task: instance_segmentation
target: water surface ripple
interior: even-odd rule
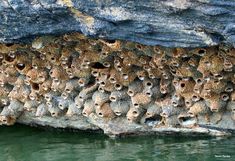
[[[77,133],[69,132],[47,131],[35,128],[32,128],[20,125],[17,125],[13,127],[0,127],[0,161],[166,161],[212,161],[235,161],[235,137],[225,138],[197,137],[190,137],[150,136],[132,137],[117,139],[111,139],[101,134],[79,132]]]

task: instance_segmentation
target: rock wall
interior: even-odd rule
[[[160,45],[170,47],[197,47],[217,45],[220,43],[226,43],[235,46],[235,2],[231,0],[148,0],[135,2],[135,0],[117,0],[113,1],[109,0],[35,0],[28,1],[22,0],[2,0],[0,4],[0,42],[4,43],[21,42],[28,42],[36,36],[49,34],[56,35],[77,31],[91,37],[96,37],[110,39],[114,39],[129,40],[148,45]]]

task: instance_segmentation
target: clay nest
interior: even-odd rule
[[[224,46],[218,46],[206,48],[187,49],[179,48],[170,49],[157,46],[147,46],[137,43],[115,40],[111,40],[89,39],[78,33],[58,37],[46,36],[37,38],[30,44],[25,45],[17,44],[0,44],[0,112],[0,124],[13,125],[21,114],[25,111],[30,111],[37,117],[49,116],[57,118],[64,116],[69,118],[75,115],[87,117],[94,112],[98,117],[112,119],[119,117],[129,120],[127,121],[154,127],[168,126],[173,127],[192,127],[197,125],[199,116],[203,116],[209,124],[210,117],[215,114],[221,114],[217,121],[221,121],[223,112],[229,111],[233,120],[235,119],[235,108],[234,104],[235,98],[234,87],[235,79],[234,75],[235,49]]]

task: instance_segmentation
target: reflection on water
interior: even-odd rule
[[[0,161],[77,161],[79,160],[84,161],[133,161],[150,161],[154,160],[159,161],[167,160],[172,161],[183,161],[187,160],[194,161],[214,161],[218,160],[225,161],[235,160],[235,138],[208,138],[202,137],[198,138],[182,137],[162,137],[156,136],[146,137],[133,137],[117,139],[111,139],[101,134],[82,133],[82,132],[77,133],[65,132],[47,131],[18,125],[13,127],[0,127]]]

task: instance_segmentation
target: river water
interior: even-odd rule
[[[220,161],[235,161],[235,137],[224,138],[204,137],[188,137],[150,136],[132,137],[116,139],[112,139],[100,134],[80,132],[64,132],[52,130],[47,131],[45,130],[18,125],[11,127],[0,127],[0,161],[81,161],[156,161],[162,161],[166,160],[173,161]]]

